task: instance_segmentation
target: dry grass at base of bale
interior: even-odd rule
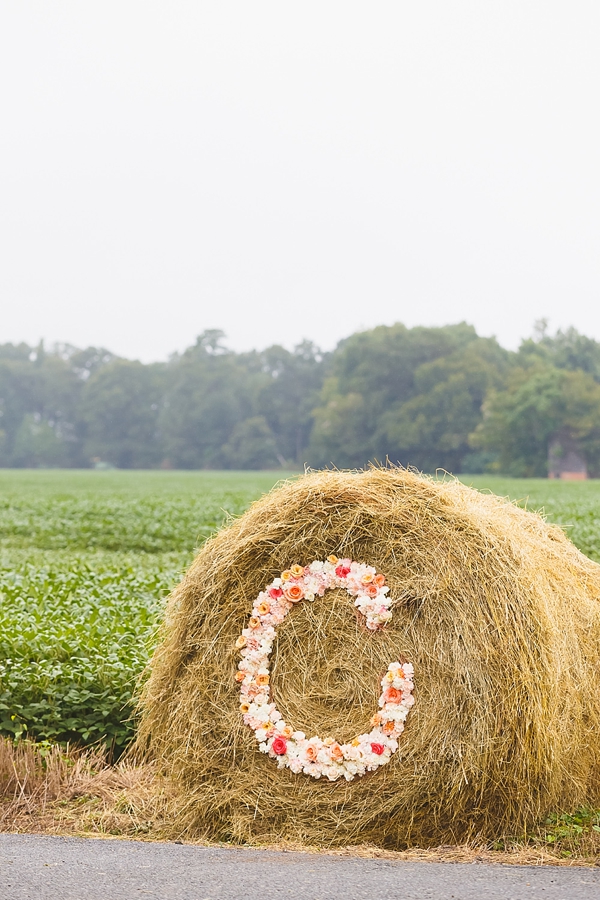
[[[0,738],[0,832],[35,832],[77,835],[112,835],[140,837],[160,830],[162,797],[152,766],[123,761],[111,766],[107,764],[105,754],[98,750],[80,750],[24,741],[17,744],[6,738]]]
[[[169,830],[162,818],[166,798],[157,789],[156,774],[151,767],[123,761],[114,766],[108,766],[102,754],[24,742],[17,745],[3,737],[0,741],[0,833],[39,833],[65,836],[102,837],[157,841],[169,839]],[[494,847],[471,844],[399,851],[387,851],[372,845],[359,845],[324,851],[320,848],[286,842],[254,845],[256,849],[325,853],[336,856],[450,862],[484,862],[515,865],[597,865],[600,860],[600,834],[590,826],[580,832],[560,833],[557,840],[549,846],[544,828],[520,841],[515,839],[494,842]]]
[[[140,741],[170,780],[173,794],[165,826],[172,838],[274,844],[285,840],[322,849],[366,843],[384,849],[489,843],[502,834],[523,834],[551,810],[597,806],[600,799],[600,567],[583,556],[556,526],[499,498],[481,494],[454,481],[440,483],[400,469],[314,473],[272,492],[205,544],[169,604],[161,642],[153,658],[144,696]],[[397,753],[383,769],[348,783],[316,781],[281,768],[259,751],[253,733],[242,723],[235,675],[239,656],[234,646],[260,590],[284,569],[332,554],[371,564],[386,575],[396,604],[393,620],[383,632],[367,634],[345,592],[331,591],[313,604],[301,603],[280,627],[272,658],[273,696],[285,719],[297,729],[343,740],[366,730],[377,703],[379,681],[390,660],[401,658],[415,664],[415,703]]]

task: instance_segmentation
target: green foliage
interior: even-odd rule
[[[402,325],[384,326],[353,336],[341,344],[332,358],[332,376],[326,380],[314,413],[315,421],[308,458],[317,465],[362,466],[367,459],[383,461],[387,458],[428,471],[441,467],[455,472],[461,470],[463,457],[470,453],[469,436],[481,420],[481,407],[488,389],[501,383],[508,356],[494,340],[478,338],[474,328],[463,324],[441,328],[406,328]]]
[[[87,425],[85,443],[86,457],[92,459],[97,458],[122,468],[148,468],[159,466],[162,460],[163,450],[158,427],[158,420],[167,384],[166,366],[158,364],[145,366],[138,362],[117,359],[98,369],[84,384],[81,399],[81,419]]]
[[[250,469],[275,468],[285,462],[278,454],[277,445],[273,434],[264,416],[256,416],[242,421],[234,428],[229,441],[223,448],[223,457],[228,466],[239,469]]]
[[[166,597],[191,560],[194,549],[230,515],[240,514],[259,494],[273,486],[273,475],[94,472],[24,472],[0,470],[0,734],[88,744],[103,741],[118,756],[134,734],[134,693],[149,656]]]
[[[504,389],[491,393],[484,406],[484,417],[471,437],[471,445],[478,448],[492,448],[499,453],[498,469],[516,477],[544,477],[547,473],[549,443],[552,438],[563,433],[575,439],[586,457],[588,466],[592,474],[600,473],[600,385],[589,373],[559,369],[536,361],[531,366],[514,368]]]
[[[133,735],[132,696],[136,680],[147,662],[150,644],[173,574],[154,567],[145,572],[139,567],[94,570],[81,560],[67,558],[59,568],[38,568],[28,565],[15,569],[0,569],[0,732],[18,737],[24,733],[42,740],[88,743],[103,740],[119,754]]]
[[[567,840],[578,839],[586,829],[596,833],[600,833],[600,811],[595,811],[584,807],[572,814],[552,814],[545,820],[544,838],[545,842],[550,844]]]
[[[94,467],[190,469],[271,469],[310,466],[362,467],[369,461],[391,460],[426,471],[488,471],[522,477],[545,476],[549,451],[558,459],[560,446],[586,459],[589,473],[600,476],[600,343],[571,329],[550,335],[544,321],[537,324],[534,338],[524,341],[517,352],[504,351],[493,338],[482,338],[466,323],[435,328],[383,326],[349,336],[326,355],[307,340],[291,351],[277,345],[258,351],[236,353],[226,348],[222,331],[204,331],[192,346],[164,363],[144,364],[115,357],[101,348],[78,349],[68,346],[0,345],[0,467]]]
[[[521,837],[517,836],[497,840],[491,848],[497,851],[518,850],[524,847],[537,847],[550,852],[557,858],[569,859],[573,857],[598,859],[598,842],[600,834],[600,810],[594,810],[584,806],[571,813],[552,813],[538,826]]]

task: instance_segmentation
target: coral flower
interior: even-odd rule
[[[296,564],[291,567],[291,571],[293,578],[297,578],[301,577],[304,573],[304,568],[301,566]]]
[[[377,743],[371,743],[371,750],[374,754],[378,755],[382,755],[384,752],[385,748],[383,744]]]
[[[371,597],[377,596],[378,588],[375,584],[371,583],[364,586],[364,593]]]
[[[376,712],[371,719],[370,724],[375,727],[380,725],[382,720],[380,714]]]
[[[317,749],[314,747],[309,745],[305,751],[306,756],[309,761],[315,761],[317,756]]]
[[[402,692],[398,689],[390,686],[385,690],[384,695],[384,702],[389,702],[395,704],[400,703],[402,699]]]
[[[333,760],[341,761],[344,757],[343,751],[338,743],[333,743],[330,748],[330,753]]]
[[[270,597],[273,599],[279,599],[283,594],[283,589],[280,587],[271,587],[268,592]]]
[[[260,686],[264,686],[268,684],[269,684],[269,675],[267,674],[258,674],[256,677],[256,684]]]
[[[377,574],[374,579],[374,583],[379,587],[381,587],[385,585],[385,576],[382,574]]]
[[[284,591],[284,595],[287,600],[293,603],[297,603],[304,598],[304,589],[298,584],[287,585]]]
[[[285,738],[279,736],[273,739],[272,746],[272,751],[277,755],[285,755],[287,748],[287,743]]]
[[[263,601],[257,605],[256,610],[259,615],[265,615],[269,613],[270,607],[266,601]]]
[[[240,683],[244,680],[245,676],[245,673],[241,671],[237,671],[235,677],[236,682]]]
[[[240,635],[236,641],[236,645],[235,645],[237,649],[241,649],[245,647],[246,645],[246,638],[242,635]]]
[[[395,723],[392,721],[386,721],[382,727],[383,732],[387,735],[391,735],[395,728]]]

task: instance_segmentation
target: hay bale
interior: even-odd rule
[[[600,801],[600,567],[583,556],[556,526],[495,496],[483,495],[453,480],[442,483],[399,469],[374,469],[360,473],[328,472],[309,474],[272,492],[205,544],[170,601],[163,633],[143,696],[140,735],[172,779],[175,792],[171,813],[173,835],[233,841],[293,841],[323,846],[369,843],[388,848],[514,836],[552,809],[571,809]],[[259,751],[254,734],[242,721],[236,671],[240,659],[235,642],[248,621],[256,596],[285,568],[327,558],[332,553],[370,564],[386,575],[395,606],[392,621],[379,633],[367,632],[346,591],[333,589],[313,603],[298,603],[279,628],[272,656],[271,682],[274,698],[286,721],[305,732],[344,741],[365,730],[377,704],[380,680],[391,659],[409,660],[415,667],[415,698],[398,751],[383,768],[349,782],[316,780],[283,767]]]

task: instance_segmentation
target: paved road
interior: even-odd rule
[[[380,859],[350,858],[290,852],[198,847],[189,845],[14,835],[0,835],[0,900],[129,900],[133,898],[167,900],[306,900],[494,900],[600,900],[600,869],[539,867],[414,862]]]

